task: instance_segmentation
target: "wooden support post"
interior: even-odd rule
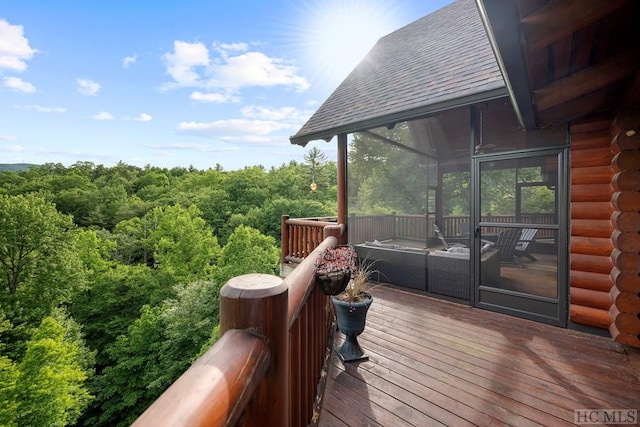
[[[347,142],[347,134],[338,134],[338,141],[337,164],[337,220],[338,224],[347,224]],[[348,228],[339,241],[339,244],[344,244],[348,243]]]
[[[281,263],[282,265],[286,263],[286,256],[289,255],[289,230],[287,224],[287,220],[289,219],[289,215],[282,215],[281,218]]]
[[[265,274],[248,274],[230,279],[220,291],[220,334],[233,329],[249,329],[261,336],[267,341],[271,355],[271,363],[265,377],[247,406],[245,414],[245,426],[278,426],[287,427],[289,423],[289,361],[288,287],[279,277]]]

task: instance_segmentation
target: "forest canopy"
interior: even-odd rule
[[[0,426],[42,425],[129,426],[218,336],[218,292],[231,277],[247,273],[278,274],[281,214],[297,217],[330,216],[336,212],[336,166],[318,150],[311,150],[302,164],[294,162],[267,170],[260,166],[225,172],[219,166],[210,169],[139,167],[119,163],[111,168],[83,161],[68,167],[52,164],[0,170],[0,333]]]

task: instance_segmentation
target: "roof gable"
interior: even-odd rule
[[[505,85],[477,9],[473,0],[459,0],[447,6],[381,38],[368,54],[329,97],[290,141],[303,145],[313,139],[329,139],[339,133],[345,133],[376,126],[392,124],[399,121],[484,99],[490,99],[506,95]]]

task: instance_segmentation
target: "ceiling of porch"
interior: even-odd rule
[[[638,106],[640,102],[640,33],[637,29],[637,19],[640,15],[640,2],[632,0],[516,0],[509,2],[502,0],[476,0],[478,4],[508,87],[520,113],[521,120],[527,129],[547,126],[568,121],[600,111],[625,106]]]

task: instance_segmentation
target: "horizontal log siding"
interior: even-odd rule
[[[640,202],[640,147],[640,108],[619,111],[611,128],[612,137],[611,150],[615,155],[610,164],[615,173],[610,183],[614,192],[612,199],[614,210],[611,216],[613,230],[612,237],[614,250],[611,256],[613,268],[610,274],[613,284],[609,294],[612,302],[609,312],[612,322],[608,329],[615,341],[633,346],[640,347],[640,261]]]
[[[613,285],[610,274],[612,266],[611,255],[614,248],[611,239],[613,228],[611,217],[614,211],[611,201],[614,192],[611,186],[611,180],[614,174],[611,164],[614,154],[611,150],[610,120],[599,118],[571,124],[571,182],[570,285],[570,320],[575,323],[606,329],[611,325],[609,310],[611,303],[610,291]]]

